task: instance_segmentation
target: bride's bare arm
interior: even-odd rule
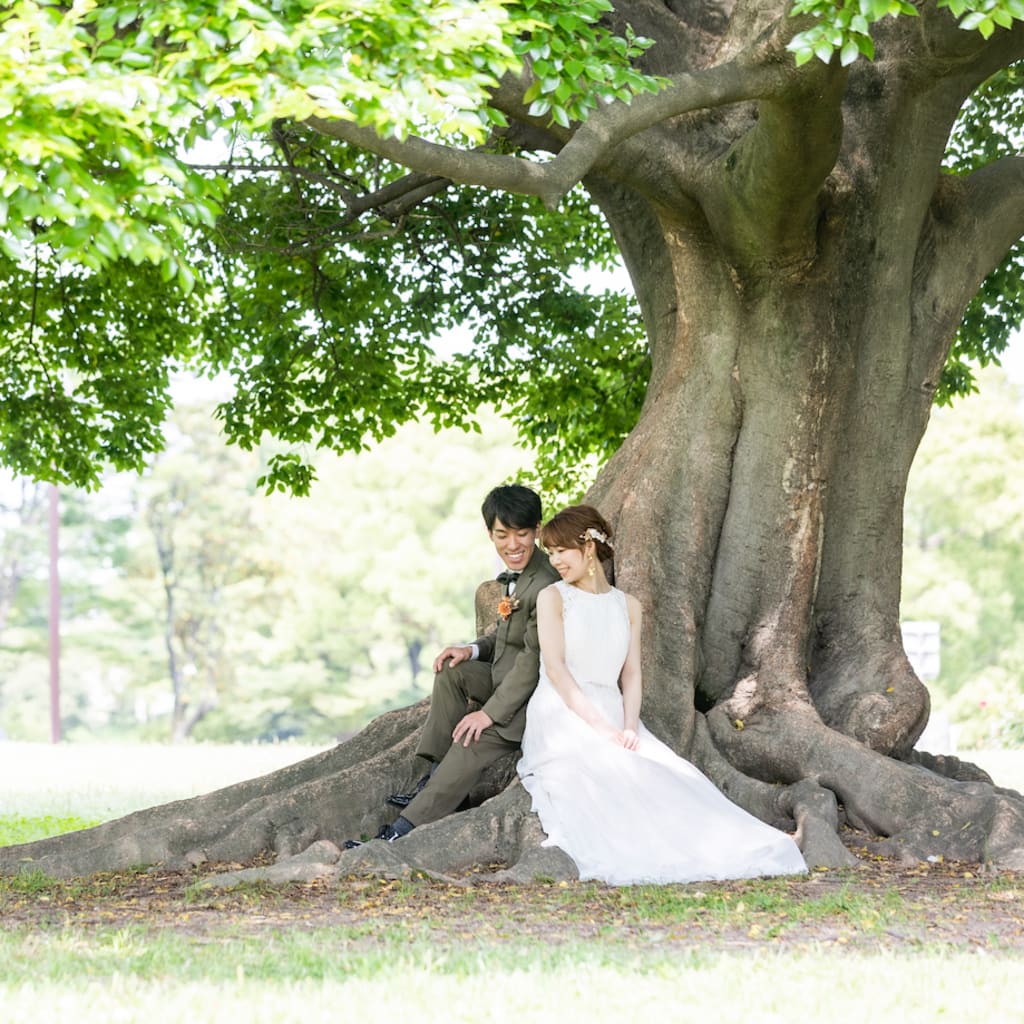
[[[626,658],[620,676],[621,687],[623,696],[625,746],[631,749],[636,749],[642,694],[641,656],[642,610],[639,601],[630,595],[625,595],[630,623],[630,642]]]
[[[622,744],[623,734],[613,726],[586,697],[566,665],[562,598],[555,587],[549,586],[538,595],[537,608],[538,635],[545,671],[554,688],[566,705],[596,731],[610,739]]]

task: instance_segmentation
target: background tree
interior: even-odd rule
[[[0,637],[5,630],[20,587],[26,576],[35,574],[38,551],[28,541],[30,534],[40,531],[46,517],[48,488],[25,478],[13,480],[8,490],[8,496],[0,506],[0,520],[2,527],[0,546]]]
[[[937,409],[911,472],[906,505],[902,611],[905,618],[936,620],[941,628],[941,670],[935,685],[937,701],[956,724],[963,747],[1017,745],[1024,734],[1024,711],[1020,684],[1024,646],[1024,595],[1021,560],[1024,555],[1022,507],[1024,497],[1019,480],[1024,451],[1021,393],[1001,372],[992,367],[980,374],[981,394],[966,399],[955,409]]]
[[[511,429],[491,415],[482,416],[484,436],[409,425],[366,454],[317,455],[318,484],[307,498],[264,493],[254,485],[274,447],[252,454],[225,445],[209,403],[187,400],[167,423],[168,448],[138,477],[108,478],[96,493],[64,487],[61,498],[62,646],[62,731],[69,740],[171,739],[175,727],[200,741],[300,739],[324,744],[355,732],[380,712],[422,699],[429,691],[422,663],[438,646],[473,634],[473,591],[493,569],[479,514],[481,480],[514,472],[527,456],[513,445]],[[48,662],[47,528],[44,521],[22,529],[9,524],[0,537],[29,569],[13,606],[10,633],[0,636],[0,727],[10,739],[46,739],[48,727]],[[168,563],[173,612],[170,616],[150,510],[166,511],[173,498],[177,502],[165,525],[174,557]],[[214,706],[183,731],[189,705],[208,698]],[[193,666],[173,687],[167,648],[171,643],[177,666]],[[214,658],[217,673],[206,693],[203,658]],[[209,654],[195,646],[204,629],[217,639]],[[411,671],[416,654],[422,659],[418,676]]]
[[[203,239],[211,282],[187,304],[211,365],[233,373],[237,391],[221,410],[229,437],[251,446],[269,429],[287,442],[356,448],[408,416],[463,423],[478,402],[502,396],[527,428],[609,457],[589,493],[617,529],[616,579],[645,604],[646,717],[657,732],[698,761],[735,799],[767,818],[794,818],[811,863],[840,863],[850,856],[836,837],[837,812],[892,854],[1024,862],[1024,804],[960,765],[907,763],[930,704],[902,649],[899,627],[902,508],[907,476],[966,310],[981,288],[984,316],[1019,320],[1019,241],[1024,224],[1018,69],[1024,46],[1019,0],[862,0],[708,4],[539,0],[477,9],[492,49],[428,47],[414,66],[395,3],[372,8],[373,33],[359,35],[348,3],[325,25],[300,3],[279,8],[289,30],[279,41],[250,11],[193,33],[176,29],[182,5],[132,6],[115,36],[116,3],[84,14],[76,39],[169,81],[174,102],[190,102],[182,69],[200,81],[205,125],[271,124],[270,139],[251,144],[236,132],[216,234]],[[152,853],[187,860],[212,848],[236,858],[267,842],[267,809],[303,784],[302,813],[273,844],[280,854],[318,837],[336,839],[381,820],[380,795],[404,776],[416,715],[397,716],[331,756],[264,783],[258,807],[218,803],[204,839],[173,821],[149,832]],[[635,287],[648,352],[639,353],[622,304],[564,290],[573,263],[609,246],[588,243],[579,225],[592,206],[600,210]],[[58,468],[50,444],[36,444],[37,473],[68,472],[77,453],[108,449],[129,464],[132,445],[113,445],[101,417],[78,416],[82,425]],[[461,839],[463,821],[406,840],[408,855],[493,859],[494,850]],[[438,363],[428,356],[426,337],[456,319],[477,323],[472,357]],[[982,145],[965,144],[957,174],[945,167],[958,120],[972,100],[996,116]],[[56,281],[76,239],[51,212],[47,274]],[[275,460],[268,481],[305,490],[311,473],[297,452]],[[76,406],[48,375],[47,424]],[[210,206],[215,188],[196,166],[180,177]],[[456,87],[433,88],[437,66],[467,75]],[[444,5],[417,5],[410,39]],[[179,264],[170,245],[151,257],[171,278]],[[610,423],[589,413],[621,397]],[[429,108],[410,112],[405,99],[427,95]],[[944,771],[976,779],[968,788],[946,780]],[[547,404],[529,406],[536,376]],[[961,344],[980,344],[968,318]],[[573,224],[554,211],[561,204],[581,215]],[[569,415],[550,417],[552,392]],[[348,75],[367,78],[365,102]],[[168,141],[174,119],[155,117]],[[109,261],[90,280],[115,274]]]
[[[252,523],[250,504],[235,499],[246,491],[246,461],[251,469],[256,459],[240,460],[231,456],[213,430],[188,430],[186,425],[167,453],[157,457],[144,494],[142,516],[150,531],[164,606],[164,641],[173,694],[171,739],[177,742],[189,736],[201,720],[220,704],[221,694],[235,687],[234,662],[230,655],[247,618],[262,619],[266,614],[260,606],[267,600],[266,585],[274,570],[263,551],[251,545]],[[203,416],[202,410],[191,410],[193,420]]]

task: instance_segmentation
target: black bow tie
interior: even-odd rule
[[[521,572],[502,571],[496,578],[497,581],[503,584],[507,585],[513,582],[516,582],[521,575]]]

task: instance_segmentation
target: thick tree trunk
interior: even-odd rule
[[[645,604],[645,718],[714,777],[714,758],[723,753],[733,768],[765,782],[793,786],[810,779],[836,796],[849,822],[873,837],[887,837],[886,851],[905,858],[939,856],[1016,866],[1024,862],[1024,805],[1016,794],[987,785],[984,773],[958,767],[970,783],[944,778],[938,761],[909,757],[928,719],[929,697],[903,651],[899,618],[903,497],[912,459],[923,434],[951,332],[935,324],[930,334],[914,327],[908,305],[917,235],[906,222],[864,224],[862,211],[846,221],[841,209],[822,212],[830,233],[813,264],[734,274],[703,231],[684,228],[607,190],[600,197],[635,277],[652,341],[652,381],[641,421],[601,476],[590,497],[611,515],[617,530],[616,582]],[[693,742],[693,699],[709,710],[711,744]],[[733,786],[733,797],[764,816],[753,795]],[[672,299],[686,287],[689,316],[684,320]]]

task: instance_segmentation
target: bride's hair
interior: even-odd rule
[[[612,531],[604,517],[594,508],[588,505],[568,506],[559,512],[541,528],[540,539],[545,548],[583,548],[589,539],[594,541],[598,559],[603,562],[608,560],[614,555],[611,543]]]

